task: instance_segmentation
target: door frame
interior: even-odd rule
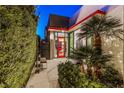
[[[57,58],[64,58],[65,56],[65,37],[58,37],[58,41],[57,54]],[[63,56],[59,56],[59,50],[60,52],[59,45],[59,39],[62,38],[64,39],[64,55]]]

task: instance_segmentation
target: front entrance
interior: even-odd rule
[[[65,57],[65,38],[63,37],[58,37],[58,43],[57,52],[57,56],[58,58],[62,58]]]

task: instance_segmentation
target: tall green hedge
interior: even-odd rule
[[[24,87],[30,75],[31,71],[32,68],[35,61],[36,53],[36,27],[37,19],[34,14],[34,10],[35,10],[34,6],[0,6],[0,87]]]

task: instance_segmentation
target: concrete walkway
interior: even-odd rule
[[[62,62],[64,62],[68,59],[65,58],[60,59],[48,60],[47,59],[47,69],[44,69],[38,73],[35,73],[35,69],[37,69],[35,67],[33,68],[32,73],[26,87],[29,88],[58,88],[59,87],[58,80],[58,74],[57,65]],[[45,63],[43,67],[45,67],[46,65]]]

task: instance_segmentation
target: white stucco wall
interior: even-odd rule
[[[85,5],[81,7],[74,15],[75,16],[72,16],[71,20],[70,18],[70,24],[73,24],[71,22],[73,22],[76,18],[76,20],[75,24],[86,18],[88,16],[96,11],[101,9],[102,8],[106,6],[104,5]],[[74,31],[76,29],[80,27],[80,25],[78,25],[70,29],[70,31]],[[84,22],[87,21],[86,19]]]
[[[104,35],[102,38],[102,46],[103,50],[107,53],[109,53],[113,55],[111,63],[113,63],[115,68],[124,76],[123,74],[124,72],[123,71],[123,67],[124,66],[123,62],[124,64],[123,59],[123,51],[124,53],[123,47],[123,43],[124,41],[122,41],[115,37],[107,39]],[[124,15],[123,6],[119,6],[115,8],[107,13],[108,16],[110,16],[114,17],[119,18],[122,24],[124,23]],[[123,29],[123,25],[121,28]]]
[[[101,8],[105,6],[103,5],[84,5],[86,6],[82,6],[79,13],[76,23],[77,23],[81,20],[85,18],[96,11],[97,10],[101,9]]]

